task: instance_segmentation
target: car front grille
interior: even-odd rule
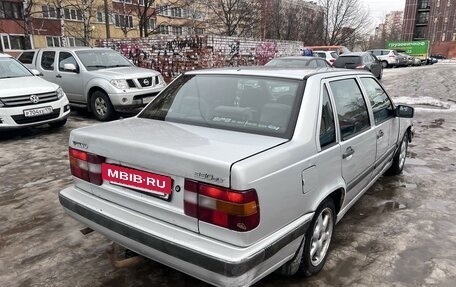
[[[25,117],[23,114],[19,115],[13,115],[12,117],[14,121],[18,124],[23,124],[34,123],[42,121],[44,121],[57,118],[60,114],[60,108],[56,108],[58,109],[54,109],[52,113],[50,114],[33,117]]]
[[[58,97],[56,91],[51,93],[33,94],[25,95],[10,97],[6,97],[0,98],[0,100],[4,103],[5,107],[14,107],[32,105],[40,103],[52,102],[58,100]],[[35,103],[30,100],[31,96],[35,96],[38,97],[39,101]]]
[[[149,77],[145,78],[138,78],[138,81],[142,87],[150,87],[154,85],[154,80],[153,82],[154,78],[152,77]]]

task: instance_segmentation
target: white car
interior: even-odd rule
[[[408,143],[412,135],[411,127],[412,107],[394,104],[380,83],[369,71],[325,69],[288,69],[263,67],[236,68],[186,72],[174,81],[135,117],[71,131],[69,142],[70,167],[75,184],[59,192],[59,200],[67,212],[77,220],[133,251],[215,285],[232,287],[250,285],[277,269],[284,275],[298,274],[308,276],[319,272],[325,263],[335,224],[383,173],[399,174],[404,166]]]
[[[332,66],[336,60],[339,56],[339,54],[335,51],[330,51],[316,50],[318,51],[313,51],[314,56],[318,56],[318,57],[326,59]]]
[[[17,128],[47,124],[56,127],[64,125],[70,112],[69,102],[63,90],[57,85],[49,82],[35,75],[39,71],[32,72],[11,56],[4,54],[0,54],[0,130],[13,128]]]

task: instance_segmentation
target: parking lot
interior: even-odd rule
[[[310,278],[286,278],[273,274],[260,281],[256,286],[456,286],[456,204],[456,193],[452,190],[456,172],[456,63],[439,63],[431,66],[390,69],[385,70],[382,82],[396,102],[411,104],[416,108],[414,121],[415,137],[410,146],[403,175],[393,177],[382,177],[353,207],[336,227],[331,252],[322,273]],[[206,286],[203,282],[152,261],[129,269],[117,270],[111,266],[104,251],[110,242],[95,232],[83,234],[84,226],[67,216],[59,204],[57,193],[72,182],[68,163],[68,136],[72,129],[100,123],[87,115],[73,112],[64,128],[54,129],[45,127],[0,133],[0,286]]]

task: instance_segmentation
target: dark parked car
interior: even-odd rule
[[[270,60],[265,66],[284,67],[291,68],[329,68],[332,66],[324,58],[308,56],[291,56],[289,57],[281,57]]]
[[[353,53],[348,53],[340,55],[336,60],[333,65],[333,66],[337,68],[356,69],[364,69],[370,71],[373,75],[379,79],[381,79],[383,74],[383,68],[381,62],[372,54],[368,52],[351,52]]]

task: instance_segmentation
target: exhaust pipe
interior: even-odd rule
[[[146,262],[146,258],[140,255],[136,255],[136,256],[124,259],[117,259],[115,254],[117,250],[116,246],[118,246],[114,243],[112,243],[106,248],[106,252],[109,260],[112,266],[117,269],[128,268],[136,266],[145,262]]]

